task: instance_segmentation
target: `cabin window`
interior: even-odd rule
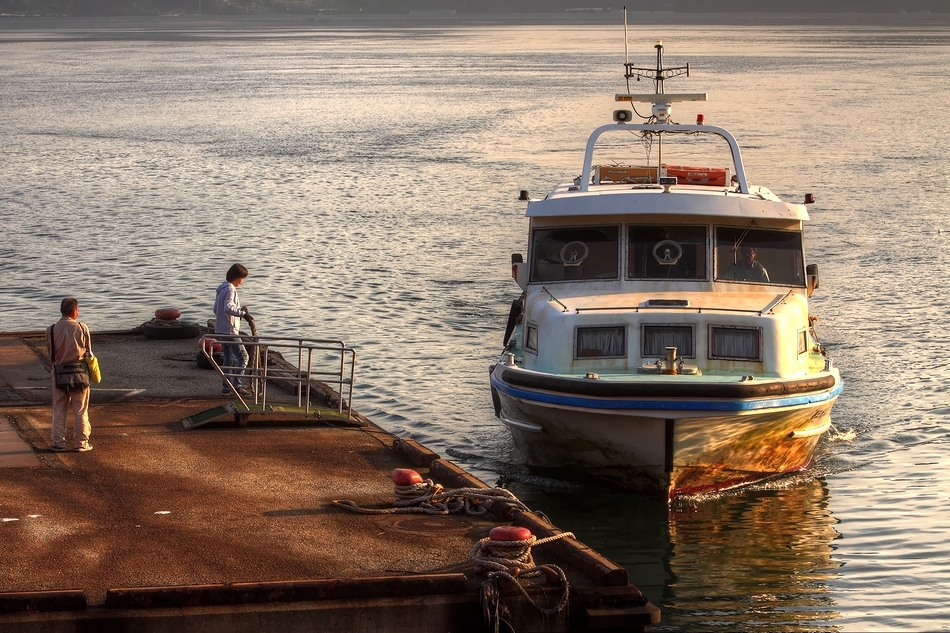
[[[532,282],[544,282],[586,280],[619,280],[619,239],[620,231],[618,226],[600,226],[596,227],[556,228],[535,229],[532,236],[532,261],[530,278]]]
[[[710,341],[709,357],[715,359],[727,359],[761,361],[761,341],[762,333],[760,328],[756,328],[725,326],[710,326]]]
[[[626,357],[626,330],[625,326],[599,327],[585,327],[576,328],[575,339],[575,358],[604,357]]]
[[[792,286],[804,286],[804,267],[802,237],[800,231],[788,231],[727,227],[716,227],[716,279],[721,281],[770,284]]]
[[[666,279],[691,280],[707,278],[706,267],[707,229],[703,226],[667,226],[634,225],[628,226],[629,256],[627,264],[627,277],[639,279]]]
[[[643,325],[642,330],[642,357],[666,357],[666,347],[677,347],[677,357],[695,357],[693,325]]]
[[[538,348],[538,329],[536,325],[529,323],[525,329],[525,349],[537,352]]]

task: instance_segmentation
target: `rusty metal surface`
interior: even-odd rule
[[[393,448],[399,453],[407,457],[414,465],[426,468],[429,468],[432,462],[441,458],[438,454],[410,438],[400,438],[394,442]]]
[[[93,604],[101,603],[108,588],[330,578],[434,572],[468,559],[472,538],[448,534],[436,541],[415,539],[379,529],[369,516],[346,513],[329,506],[334,498],[352,498],[364,504],[392,505],[393,484],[387,476],[393,468],[406,466],[389,447],[394,437],[376,428],[358,430],[320,427],[181,430],[179,419],[212,403],[134,403],[93,406],[92,453],[54,453],[47,451],[48,411],[42,409],[6,409],[5,415],[16,419],[44,463],[44,468],[0,470],[4,492],[3,515],[19,520],[2,526],[4,547],[0,549],[0,591],[28,591],[82,587]]]
[[[87,605],[85,594],[80,590],[58,590],[56,591],[12,592],[0,595],[0,614],[27,612],[47,612],[84,610]]]
[[[463,593],[468,590],[468,580],[464,574],[426,574],[414,576],[346,579],[331,579],[312,581],[288,581],[224,584],[178,587],[121,588],[108,590],[104,606],[118,609],[138,608],[175,607],[307,601],[319,600],[360,599]]]

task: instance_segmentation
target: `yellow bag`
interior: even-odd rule
[[[98,358],[91,354],[84,359],[88,368],[89,377],[91,383],[99,383],[101,380],[101,374],[98,361]]]

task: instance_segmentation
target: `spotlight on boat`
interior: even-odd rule
[[[696,115],[696,124],[699,125],[704,125],[705,119],[704,114],[700,113]]]
[[[623,109],[613,111],[613,121],[620,123],[624,123],[630,121],[632,118],[632,111]]]
[[[663,188],[665,193],[669,193],[672,186],[676,186],[678,181],[676,177],[659,177],[659,183]]]
[[[529,199],[529,191],[527,190],[520,190],[520,192],[518,200],[521,201],[528,201]]]
[[[815,203],[815,199],[814,194],[810,193],[806,193],[805,195],[804,204],[811,204]]]

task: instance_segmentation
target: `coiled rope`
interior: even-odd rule
[[[393,514],[406,513],[429,514],[446,514],[464,512],[469,515],[480,516],[488,513],[491,501],[502,500],[523,511],[529,511],[527,507],[509,491],[501,488],[461,488],[445,490],[440,484],[434,483],[430,478],[423,481],[405,484],[396,483],[394,493],[394,507],[382,509],[364,508],[349,500],[335,500],[331,502],[336,506],[352,512],[367,514]]]
[[[568,537],[574,537],[574,533],[566,532],[539,539],[524,527],[501,526],[493,529],[489,535],[474,544],[470,556],[478,573],[487,573],[487,579],[483,582],[480,597],[486,626],[499,633],[504,609],[500,599],[499,580],[506,579],[542,616],[558,615],[568,607],[569,585],[565,572],[559,567],[551,564],[536,565],[531,552],[533,547]],[[349,500],[333,500],[333,505],[351,512],[366,514],[398,514],[403,513],[444,514],[463,512],[478,517],[488,512],[493,501],[502,501],[524,512],[532,512],[512,492],[499,488],[460,488],[447,490],[430,479],[423,479],[415,470],[395,469],[391,475],[394,486],[394,508],[364,508]],[[542,606],[528,594],[526,587],[543,587],[549,580],[557,582],[563,588],[559,599],[553,607]]]
[[[498,633],[502,622],[499,580],[506,579],[541,615],[548,616],[559,614],[568,607],[569,585],[565,572],[559,567],[551,564],[536,566],[531,551],[532,547],[575,535],[569,531],[538,539],[525,528],[495,528],[489,536],[475,543],[471,552],[471,559],[479,571],[487,572],[487,579],[482,585],[480,597],[485,621],[489,628]],[[548,607],[542,606],[527,593],[526,586],[537,587],[546,585],[548,580],[557,581],[562,588],[561,596],[555,605]],[[520,539],[512,539],[510,534],[519,532],[528,536]],[[496,534],[507,538],[493,538]]]

